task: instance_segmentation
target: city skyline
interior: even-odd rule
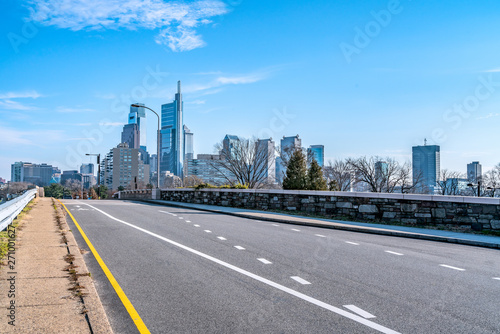
[[[441,167],[465,173],[467,163],[479,160],[485,172],[500,161],[500,150],[495,145],[495,135],[500,113],[500,67],[496,55],[498,51],[495,13],[500,5],[492,1],[475,4],[445,2],[433,5],[402,1],[393,9],[388,1],[355,2],[345,5],[323,1],[309,3],[310,11],[295,3],[264,4],[209,1],[210,16],[188,5],[189,16],[179,22],[154,21],[152,29],[145,22],[127,23],[118,19],[128,12],[105,12],[94,20],[116,19],[116,25],[98,29],[64,11],[54,1],[52,13],[44,12],[39,1],[17,2],[8,0],[0,5],[9,15],[0,25],[2,35],[0,73],[4,79],[0,85],[0,139],[3,144],[0,159],[0,177],[10,179],[10,165],[17,161],[52,164],[68,171],[93,160],[84,153],[105,153],[117,145],[131,103],[143,103],[158,112],[176,91],[175,81],[182,80],[185,109],[184,122],[195,135],[194,155],[214,153],[213,146],[226,134],[276,140],[299,133],[305,147],[318,144],[325,145],[325,162],[339,158],[366,156],[394,157],[401,161],[411,160],[411,146],[422,145],[424,137],[432,144],[441,145]],[[147,126],[149,154],[155,152],[156,122],[150,121]],[[183,39],[171,29],[185,29],[189,19],[197,21],[184,35],[193,39]],[[255,32],[244,28],[258,18],[260,25]],[[267,32],[257,39],[249,38],[260,30]],[[367,27],[377,29],[366,34]],[[294,25],[300,16],[301,26]]]

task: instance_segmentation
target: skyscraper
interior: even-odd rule
[[[131,106],[128,119],[128,124],[137,124],[139,135],[138,141],[139,145],[138,147],[128,145],[131,148],[141,148],[146,152],[147,140],[147,131],[146,126],[147,128],[146,117],[146,112],[145,108],[139,107],[135,107]],[[141,103],[136,103],[136,105],[143,106],[145,105]],[[122,142],[126,142],[123,139]],[[125,131],[125,126],[124,129]]]
[[[467,164],[467,177],[468,181],[478,183],[476,182],[481,181],[482,172],[482,168],[481,164],[477,161],[469,164]]]
[[[82,164],[80,167],[80,173],[83,174],[94,174],[94,164],[90,163],[88,164]]]
[[[171,103],[162,105],[161,112],[161,143],[160,172],[163,173],[169,171],[182,179],[183,175],[184,148],[183,113],[183,106],[181,90],[181,82],[178,81],[177,93],[175,95],[175,100]]]
[[[280,146],[280,155],[276,159],[275,165],[276,175],[276,180],[281,183],[286,173],[286,165],[289,159],[295,150],[301,149],[301,140],[298,135],[294,136],[286,137],[285,136],[281,139]]]
[[[416,146],[412,147],[413,180],[414,184],[419,180],[421,185],[420,190],[423,191],[427,190],[431,193],[433,193],[439,179],[440,173],[440,146],[436,145],[425,145],[423,146]]]
[[[259,153],[258,155],[262,157],[265,168],[265,176],[267,184],[272,184],[276,183],[275,157],[275,144],[271,137],[270,139],[258,139],[258,149]]]
[[[193,134],[190,130],[185,124],[183,128],[184,130],[184,155],[183,155],[185,160],[192,159],[194,158],[193,139]]]
[[[128,144],[130,148],[139,148],[140,146],[140,133],[138,124],[132,123],[133,124],[128,124],[124,125],[121,137],[121,141],[122,143],[126,143]]]
[[[27,162],[16,162],[11,165],[11,182],[25,182],[40,186],[45,186],[49,185],[53,172],[53,166],[45,163],[39,164],[34,164]]]
[[[324,145],[311,145],[308,149],[307,154],[308,152],[308,161],[312,161],[313,157],[322,168],[324,165]]]

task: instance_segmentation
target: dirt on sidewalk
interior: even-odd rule
[[[36,198],[34,207],[22,220],[18,227],[9,229],[10,253],[3,260],[3,264],[0,269],[0,333],[112,333],[110,326],[81,253],[67,224],[58,202],[48,198]],[[15,239],[10,237],[16,235]]]

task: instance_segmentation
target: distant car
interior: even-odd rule
[[[64,194],[63,199],[72,199],[72,196],[65,195]]]

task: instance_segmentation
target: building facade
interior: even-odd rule
[[[259,139],[257,143],[259,155],[262,155],[262,159],[265,166],[264,174],[265,182],[270,185],[276,183],[276,155],[275,142],[270,138],[268,139]]]
[[[198,154],[196,159],[187,159],[187,177],[191,176],[195,176],[207,183],[213,184],[218,186],[223,185],[228,183],[228,181],[219,170],[223,167],[216,163],[221,160],[221,155],[205,154]],[[225,173],[226,175],[229,173]]]
[[[143,162],[140,158],[140,150],[136,148],[129,148],[127,143],[120,143],[117,147],[110,150],[110,151],[101,162],[101,183],[107,186],[109,189],[116,190],[120,187],[127,189],[135,189],[137,186],[142,188],[149,183],[149,175],[150,177],[149,165],[143,163]]]
[[[480,163],[476,161],[469,164],[467,164],[467,178],[469,182],[473,182],[476,183],[481,181],[482,175],[482,167]]]
[[[194,159],[194,135],[186,125],[183,126],[184,134],[184,153],[183,155],[185,160],[192,159]]]
[[[421,191],[432,193],[434,193],[440,178],[440,146],[436,145],[425,145],[423,146],[416,146],[412,147],[412,157],[413,179],[415,184],[417,180],[422,181],[418,185]]]
[[[22,182],[31,183],[38,186],[45,186],[49,185],[53,174],[54,167],[45,163],[39,164],[35,164],[27,162],[16,162],[11,165],[11,182]]]
[[[139,148],[140,146],[140,132],[138,124],[128,124],[124,125],[123,130],[121,136],[121,141],[122,143],[126,143],[128,144],[130,148]]]
[[[307,151],[308,158],[307,156],[309,162],[312,162],[312,159],[315,159],[320,167],[324,167],[324,145],[310,145]]]
[[[183,106],[181,88],[181,82],[177,81],[177,92],[174,101],[161,106],[161,133],[160,166],[160,173],[170,172],[182,179],[184,158],[184,136],[182,108]]]
[[[276,178],[277,182],[282,183],[284,178],[286,174],[286,165],[289,159],[295,150],[302,148],[301,140],[298,135],[294,136],[286,137],[285,136],[281,139],[280,144],[280,156],[276,160],[275,168],[276,172]]]
[[[88,163],[90,164],[82,164],[80,167],[80,173],[85,174],[94,174],[94,164],[92,163]]]

